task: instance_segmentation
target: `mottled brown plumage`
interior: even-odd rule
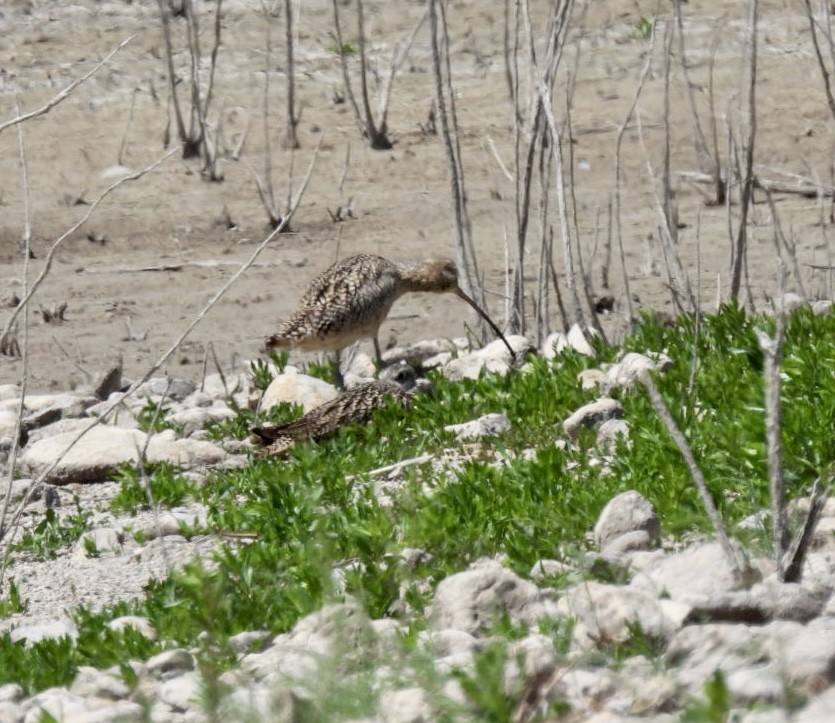
[[[395,264],[382,257],[371,255],[358,255],[346,258],[333,265],[314,279],[295,312],[266,343],[267,348],[293,348],[338,352],[357,340],[369,337],[373,339],[377,359],[382,362],[378,338],[379,328],[395,301],[405,293],[420,291],[437,293],[452,292],[472,306],[489,324],[513,354],[512,349],[496,325],[476,303],[459,288],[455,263],[449,259],[433,259],[417,265]]]
[[[374,411],[385,406],[390,399],[404,407],[409,406],[416,381],[416,375],[412,367],[405,366],[394,368],[387,379],[380,379],[355,386],[343,392],[335,398],[315,408],[298,418],[286,423],[253,428],[252,433],[260,444],[265,445],[264,455],[279,456],[287,453],[297,441],[319,440],[331,435],[344,426],[365,423]]]

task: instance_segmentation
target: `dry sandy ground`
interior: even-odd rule
[[[249,117],[250,129],[240,161],[222,160],[223,183],[201,181],[199,162],[170,158],[154,172],[117,190],[56,251],[53,267],[33,301],[33,311],[67,302],[66,321],[49,325],[33,312],[29,334],[30,386],[35,389],[64,388],[102,370],[119,354],[129,378],[140,376],[166,350],[264,236],[266,219],[251,174],[263,172],[263,85],[267,24],[257,2],[225,0],[213,120],[222,111],[230,139]],[[446,161],[440,139],[420,132],[430,109],[432,85],[428,32],[424,25],[394,86],[389,121],[394,149],[374,152],[363,144],[348,104],[333,101],[342,85],[329,1],[302,0],[298,28],[298,95],[303,111],[299,132],[302,148],[293,156],[282,147],[286,79],[282,14],[272,20],[270,121],[276,195],[282,200],[298,185],[318,143],[321,147],[310,184],[292,224],[294,233],[280,236],[196,328],[166,366],[169,373],[197,378],[210,343],[222,364],[257,356],[261,341],[291,309],[310,278],[340,255],[372,251],[400,261],[452,253],[454,237]],[[126,48],[59,106],[22,126],[28,169],[34,258],[29,267],[30,282],[41,270],[50,245],[89,210],[88,203],[113,181],[123,142],[121,164],[138,170],[161,156],[167,119],[164,47],[155,0],[97,2],[92,0],[6,0],[0,8],[0,123],[15,116],[15,90],[23,110],[33,110],[86,71],[123,39],[136,35]],[[633,98],[650,45],[637,32],[656,9],[655,2],[614,0],[578,5],[555,92],[557,120],[564,122],[566,72],[577,76],[572,111],[575,191],[580,239],[597,295],[603,295],[601,272],[613,189],[616,132]],[[488,148],[491,139],[507,167],[512,168],[513,129],[502,50],[504,3],[497,0],[453,0],[448,7],[454,76],[472,228],[493,316],[504,319],[506,241],[515,234],[514,188]],[[761,2],[756,168],[761,176],[794,184],[792,173],[829,184],[833,126],[799,2]],[[639,105],[644,143],[634,126],[624,135],[622,163],[623,233],[628,274],[638,308],[670,308],[657,232],[659,219],[649,167],[660,177],[664,134],[662,31]],[[715,50],[714,93],[720,152],[726,158],[728,129],[744,127],[746,3],[693,0],[683,5],[688,66],[704,128],[709,129],[708,81],[711,56]],[[702,188],[684,181],[679,174],[699,170],[677,47],[671,77],[671,163],[681,226],[680,252],[694,284],[698,277],[705,302],[727,292],[729,244],[727,208],[705,205]],[[24,267],[18,249],[25,219],[17,132],[13,127],[0,134],[0,297],[19,293]],[[382,331],[382,341],[462,334],[468,311],[455,299],[424,295],[399,302]],[[802,264],[827,263],[828,210],[813,198],[778,193],[775,199],[784,232],[795,239]],[[385,76],[393,48],[423,14],[425,2],[365,0],[371,62]],[[751,218],[750,274],[755,301],[760,305],[774,287],[773,222],[763,195],[758,194]],[[618,264],[609,273],[616,308],[606,325],[613,336],[622,333],[626,297]],[[536,278],[540,233],[535,210],[526,262],[527,275]],[[214,3],[200,2],[203,51],[211,46]],[[815,296],[826,294],[827,277],[804,266],[806,290]],[[0,383],[20,380],[22,361],[1,357]],[[335,224],[327,213],[352,198],[356,218]],[[186,75],[182,20],[175,20],[176,65]],[[340,4],[347,39],[355,39],[354,4]],[[670,21],[671,3],[661,3],[661,19]],[[537,18],[549,3],[532,0]],[[558,216],[552,207],[551,222],[559,239]],[[1,308],[0,323],[4,325],[12,309]],[[141,271],[164,265],[178,270]]]

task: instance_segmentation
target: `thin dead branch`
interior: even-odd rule
[[[27,308],[30,300],[50,272],[55,254],[62,243],[86,223],[101,203],[112,193],[126,183],[140,179],[152,171],[180,148],[175,148],[170,150],[145,168],[123,177],[106,188],[89,207],[83,217],[75,224],[57,238],[49,248],[42,270],[26,293],[19,304],[12,313],[0,335],[0,348],[7,343],[7,339],[20,313]]]
[[[131,35],[120,43],[87,73],[83,76],[72,82],[44,105],[37,109],[23,114],[18,113],[15,118],[0,124],[0,133],[13,126],[48,113],[53,108],[69,97],[76,88],[90,78],[112,59],[112,58],[137,36]]]
[[[757,58],[758,0],[749,0],[748,32],[749,36],[748,48],[749,56],[748,117],[748,135],[745,153],[745,173],[741,180],[741,190],[740,217],[734,253],[730,293],[731,299],[738,300],[741,287],[743,270],[746,265],[747,253],[747,223],[753,188],[753,163],[757,125],[756,102]]]
[[[689,470],[726,558],[729,566],[738,579],[742,579],[747,571],[747,562],[738,556],[737,551],[731,543],[720,515],[716,507],[703,474],[697,464],[691,449],[669,410],[652,378],[648,373],[644,373],[640,379],[648,393],[651,402],[656,412],[681,453]]]
[[[789,545],[789,537],[787,517],[785,485],[782,466],[781,415],[780,395],[781,391],[781,379],[780,368],[782,361],[785,336],[786,316],[783,297],[785,288],[786,266],[780,259],[778,271],[777,300],[775,311],[776,317],[776,330],[773,338],[760,329],[756,330],[757,339],[764,356],[765,408],[765,427],[770,493],[771,500],[774,555],[778,576],[783,577],[782,562]]]

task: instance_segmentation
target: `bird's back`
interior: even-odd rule
[[[336,263],[315,278],[301,299],[298,308],[271,339],[272,345],[277,346],[283,341],[290,345],[322,349],[330,348],[339,349],[357,339],[374,334],[401,291],[399,267],[380,256],[359,255],[346,258]]]
[[[317,440],[328,436],[344,426],[365,423],[374,411],[384,406],[390,398],[402,406],[408,406],[412,398],[411,394],[405,391],[395,382],[377,380],[355,386],[333,399],[315,408],[298,419],[282,424],[256,428],[252,430],[263,442],[268,444],[280,440]]]

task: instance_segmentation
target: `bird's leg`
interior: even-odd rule
[[[376,371],[378,372],[385,366],[383,361],[379,343],[378,336],[375,334],[373,337],[374,348],[375,352],[375,363]]]
[[[345,384],[341,369],[341,358],[340,351],[338,350],[334,352],[334,380],[337,388],[341,390],[345,390]]]

